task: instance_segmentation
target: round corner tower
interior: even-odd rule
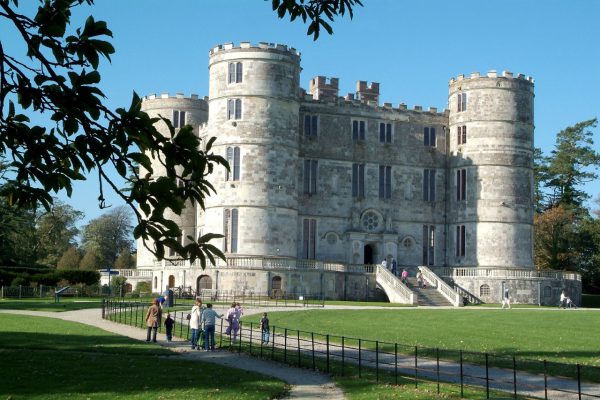
[[[208,103],[196,95],[186,97],[182,94],[177,94],[174,96],[165,93],[158,96],[154,95],[145,96],[142,100],[142,110],[152,118],[164,117],[170,120],[176,131],[181,127],[185,125],[191,125],[195,128],[201,124],[206,122],[208,117]],[[182,238],[189,236],[196,237],[196,207],[192,202],[188,202],[181,215],[177,215],[167,210],[165,216],[177,223],[182,231]],[[153,265],[154,257],[143,245],[139,238],[137,247],[138,251],[137,264],[147,266]],[[159,176],[164,175],[165,171],[164,166],[156,159],[152,159],[153,176]],[[164,136],[171,136],[167,126],[162,120],[155,124],[156,129]]]
[[[495,71],[490,71],[487,75],[473,74],[469,77],[460,76],[449,83],[449,177],[448,194],[449,206],[448,265],[453,267],[469,266],[510,268],[518,267],[533,268],[533,177],[534,87],[532,78],[505,72],[498,76]]]
[[[244,42],[236,46],[229,44],[214,47],[209,53],[209,121],[207,135],[217,137],[212,151],[225,157],[230,165],[230,172],[221,167],[208,177],[218,193],[207,198],[203,229],[208,232],[224,232],[221,248],[226,254],[296,256],[298,205],[296,185],[296,171],[298,159],[299,92],[300,54],[294,49],[286,46],[263,43],[256,45]]]

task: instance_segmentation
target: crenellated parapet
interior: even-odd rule
[[[509,71],[502,71],[499,75],[496,70],[489,70],[486,74],[482,74],[479,72],[474,72],[467,76],[461,74],[457,76],[450,79],[450,85],[463,81],[468,80],[472,80],[484,78],[502,78],[521,81],[525,82],[534,83],[533,77],[524,75],[520,73],[516,75]]]
[[[285,55],[291,58],[299,60],[301,53],[293,47],[288,47],[287,45],[274,43],[260,42],[257,44],[253,44],[249,42],[240,42],[238,46],[230,42],[215,46],[209,50],[209,57],[212,58],[222,54],[234,51],[257,51],[263,53],[263,52]]]

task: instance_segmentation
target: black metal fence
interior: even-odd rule
[[[225,333],[228,323],[221,320],[216,327],[216,339],[217,347],[282,362],[299,367],[322,371],[340,376],[356,377],[380,383],[426,385],[439,394],[443,387],[459,390],[462,398],[483,398],[498,397],[500,392],[505,397],[554,399],[558,398],[587,399],[600,399],[600,376],[600,368],[576,364],[557,363],[545,360],[534,360],[511,356],[466,351],[431,348],[305,331],[272,326],[266,344],[258,323],[241,321],[237,341]],[[113,301],[104,303],[103,317],[117,322],[145,328],[145,315],[147,304],[128,302]],[[190,336],[187,315],[190,310],[170,312],[175,321],[174,335],[187,340]]]

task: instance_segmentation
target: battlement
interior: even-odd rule
[[[315,99],[311,94],[307,94],[302,98],[306,102],[312,102],[322,104],[344,107],[348,107],[361,108],[366,111],[408,112],[425,113],[434,114],[440,116],[448,116],[450,110],[444,109],[438,112],[438,108],[430,106],[426,109],[420,105],[414,105],[412,109],[409,109],[405,103],[401,103],[395,108],[392,103],[386,102],[381,105],[374,101],[370,100],[368,101],[355,99],[355,97],[351,92],[344,97],[338,97],[335,99]]]
[[[240,42],[238,46],[231,42],[218,45],[209,50],[209,57],[217,54],[221,52],[232,50],[251,49],[256,49],[261,50],[282,52],[285,53],[289,53],[290,55],[300,57],[301,53],[294,48],[283,44],[260,42],[258,44],[254,45],[249,42]]]
[[[379,92],[380,86],[378,82],[373,82],[368,86],[366,81],[357,81],[356,88],[356,98],[360,100],[369,101],[375,101],[377,104],[379,100]]]
[[[177,93],[173,95],[167,93],[163,93],[159,95],[152,93],[142,98],[143,101],[162,99],[179,99],[198,100],[202,102],[208,102],[208,96],[201,98],[196,94],[191,94],[187,97],[182,93]]]
[[[515,76],[512,72],[508,71],[504,71],[499,75],[496,70],[489,70],[486,74],[482,74],[478,72],[472,72],[469,77],[462,74],[457,76],[450,79],[449,83],[451,84],[465,80],[473,79],[488,78],[501,78],[521,80],[527,82],[534,83],[534,79],[530,76],[525,75],[520,73]]]
[[[309,91],[315,100],[335,99],[338,97],[339,85],[339,78],[330,78],[327,84],[327,78],[323,76],[318,76],[310,80]]]

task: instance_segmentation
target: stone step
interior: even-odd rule
[[[451,306],[452,304],[441,294],[434,288],[418,288],[417,277],[408,277],[407,280],[406,285],[414,292],[418,295],[418,305],[437,306]]]

